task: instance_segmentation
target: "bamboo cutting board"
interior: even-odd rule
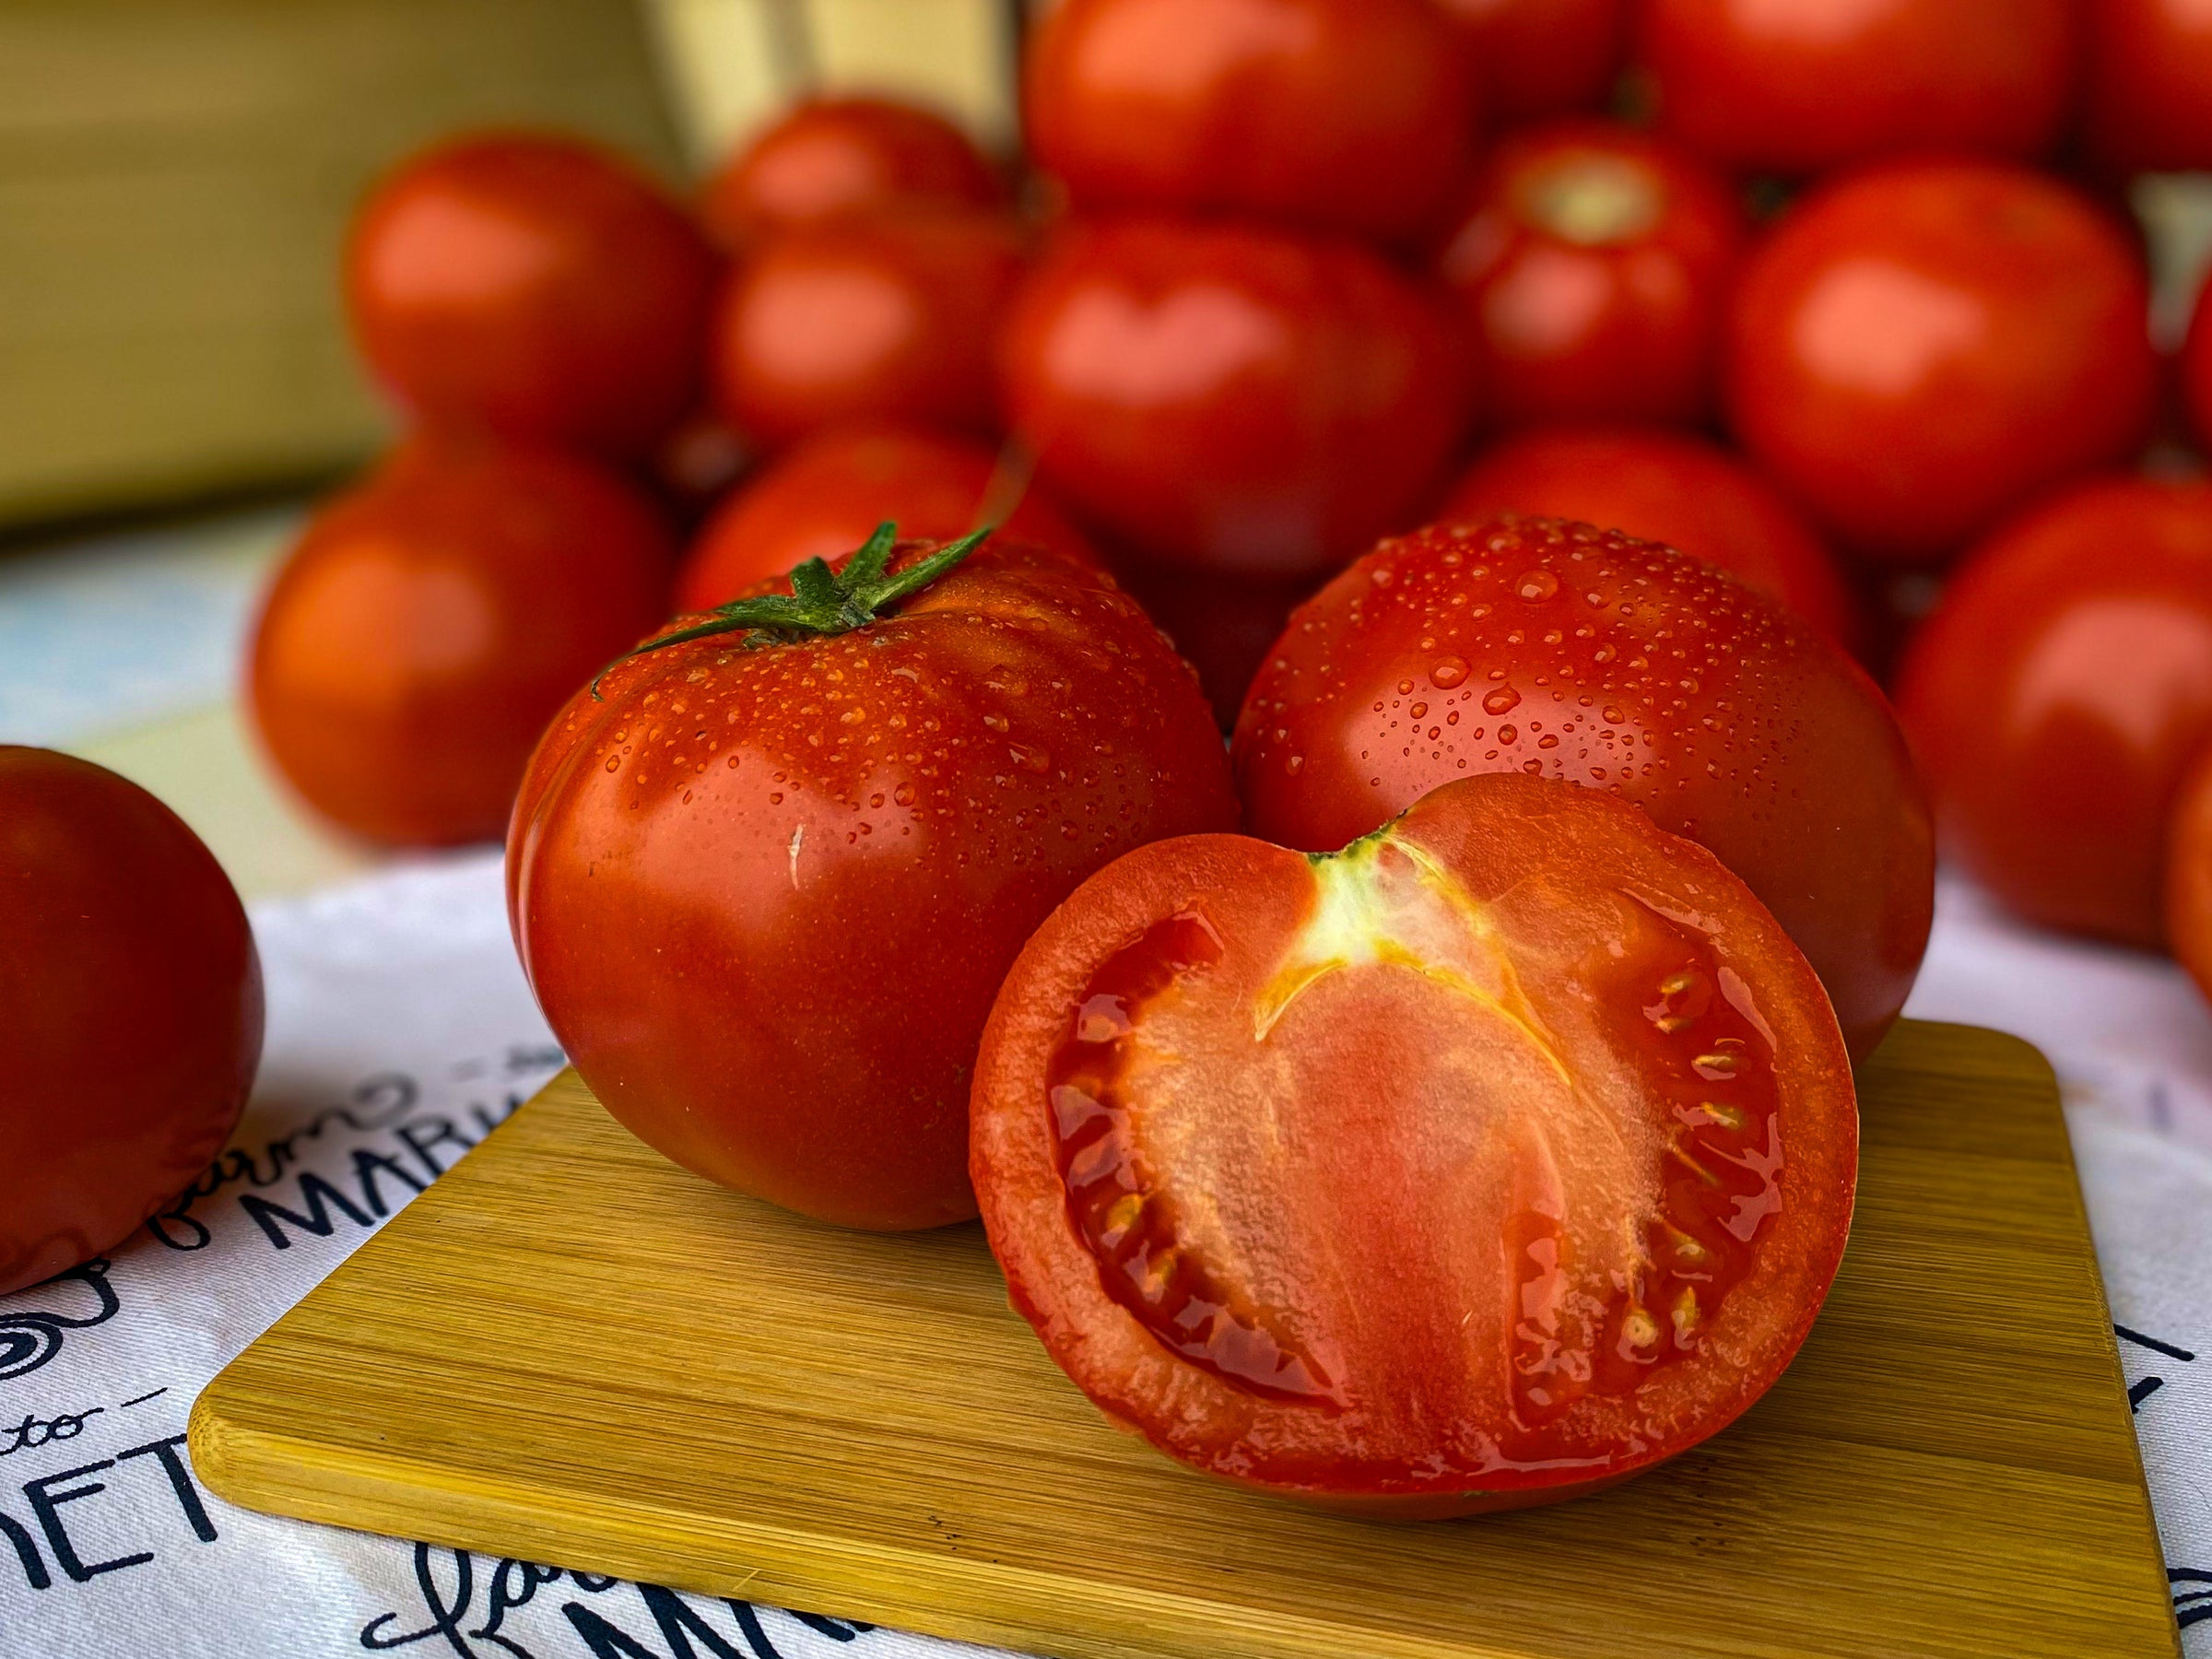
[[[1549,1509],[1416,1527],[1333,1518],[1203,1481],[1108,1427],[1056,1371],[1014,1313],[977,1229],[891,1239],[838,1232],[724,1193],[666,1163],[611,1122],[571,1073],[557,1080],[213,1381],[193,1413],[191,1446],[199,1477],[232,1501],[297,1516],[1075,1659],[1473,1659],[1791,1654],[2077,1659],[2179,1653],[2163,1570],[2051,1072],[2025,1043],[1972,1028],[1905,1025],[1866,1070],[1859,1214],[1842,1274],[1800,1359],[1762,1403],[1708,1445],[1617,1489]]]

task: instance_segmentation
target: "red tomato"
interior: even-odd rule
[[[1005,200],[1005,183],[991,162],[959,127],[929,110],[885,99],[865,97],[822,98],[801,100],[733,156],[705,186],[700,214],[710,234],[727,250],[742,251],[780,231],[918,201],[990,208]]]
[[[2103,165],[2121,171],[2212,169],[2212,12],[2196,0],[2095,0],[2084,8],[2088,50],[2086,147]]]
[[[1692,422],[1710,415],[1723,322],[1746,238],[1743,215],[1726,182],[1685,154],[1618,124],[1573,121],[1509,136],[1495,153],[1463,222],[1441,255],[1441,274],[1461,295],[1472,318],[1487,397],[1502,425],[1548,419],[1612,418]]]
[[[1719,163],[1749,171],[1797,174],[1901,150],[1936,150],[2032,159],[2053,149],[2069,111],[2081,46],[2073,0],[1842,0],[1842,4],[1759,4],[1738,0],[1643,0],[1641,56],[1654,78],[1661,126]]]
[[[1521,771],[1619,793],[1667,830],[1706,845],[1771,907],[1825,982],[1854,1057],[1868,1053],[1902,1008],[1925,948],[1933,905],[1933,852],[1928,813],[1899,727],[1880,692],[1846,656],[1777,605],[1695,559],[1618,534],[1547,520],[1503,520],[1384,541],[1300,608],[1253,685],[1234,738],[1238,779],[1252,832],[1305,851],[1332,850],[1381,825],[1429,790],[1467,772]]]
[[[1023,97],[1030,147],[1039,166],[1061,178],[1079,207],[1247,212],[1322,229],[1401,240],[1422,232],[1446,206],[1471,160],[1477,121],[1473,85],[1450,24],[1427,0],[1064,0],[1041,21],[1025,56]]]
[[[1900,706],[1934,794],[1945,851],[2014,911],[2037,923],[2147,947],[2159,942],[2159,889],[2166,818],[2187,760],[2212,735],[2212,486],[2117,477],[2081,485],[2008,523],[1971,555],[1909,648],[1900,677]]]
[[[1505,125],[1602,106],[1619,74],[1627,46],[1629,0],[1439,0],[1442,9],[1460,22],[1475,65],[1483,109],[1496,125]]]
[[[251,708],[267,755],[309,805],[348,831],[382,842],[432,845],[498,838],[525,763],[546,723],[582,680],[665,619],[673,540],[653,503],[619,477],[577,456],[509,449],[403,452],[366,483],[333,500],[310,523],[266,594],[249,658]]]
[[[508,437],[579,444],[629,457],[642,454],[691,408],[716,270],[712,253],[688,217],[651,182],[616,156],[569,137],[513,135],[459,139],[416,157],[385,180],[362,206],[352,230],[345,265],[346,297],[355,339],[375,375],[419,419],[443,427],[488,429]]]
[[[1331,1507],[1431,1518],[1559,1500],[1643,1471],[1723,1429],[1769,1387],[1801,1345],[1841,1261],[1856,1182],[1856,1118],[1850,1065],[1819,982],[1766,909],[1714,859],[1619,801],[1545,780],[1492,774],[1443,785],[1377,835],[1316,859],[1239,836],[1185,837],[1132,853],[1084,885],[1022,950],[994,1010],[977,1065],[971,1159],[986,1226],[1014,1301],[1071,1378],[1112,1418],[1199,1470]]]
[[[872,424],[828,430],[797,443],[734,492],[702,528],[677,579],[677,609],[688,612],[711,609],[814,557],[833,560],[860,547],[884,521],[895,523],[905,539],[951,541],[999,515],[1007,537],[1051,547],[1088,562],[1097,562],[1096,551],[1039,488],[1014,478],[1002,481],[1021,493],[1010,500],[1002,491],[998,455],[967,438],[921,428]]]
[[[246,1101],[262,1048],[264,1005],[261,971],[246,916],[226,875],[194,832],[151,794],[105,769],[47,750],[0,746],[0,1008],[6,1008],[7,1075],[0,1112],[0,1296],[45,1279],[107,1251],[201,1175],[223,1147]]]
[[[1329,568],[1420,510],[1464,429],[1469,399],[1459,340],[1445,307],[1383,261],[1358,246],[1241,226],[1135,219],[1074,228],[1041,262],[1015,304],[1003,342],[1009,415],[1055,494],[1157,559],[1279,579]]]
[[[721,1182],[839,1224],[887,1230],[935,1226],[975,1214],[966,1170],[966,1101],[978,1041],[994,995],[1024,939],[1084,877],[1127,848],[1166,835],[1233,827],[1237,809],[1219,736],[1194,677],[1137,606],[1100,571],[1048,550],[995,541],[910,597],[878,599],[881,545],[844,563],[844,588],[774,631],[697,637],[701,618],[607,672],[598,692],[579,691],[541,744],[519,800],[509,848],[510,899],[521,955],[545,1014],[586,1082],[623,1124],[679,1163]],[[890,566],[894,580],[927,581],[935,544],[905,543]]]
[[[2156,400],[2156,363],[2146,335],[2147,280],[2136,251],[2091,203],[2052,179],[1988,163],[1933,161],[1873,169],[1827,186],[1791,212],[1745,271],[1726,378],[1731,418],[1744,444],[1855,549],[1881,559],[1921,561],[1952,553],[2043,487],[2125,454],[2147,432]]]
[[[1224,731],[1232,727],[1252,678],[1297,606],[1314,592],[1318,579],[1273,580],[1162,564],[1123,553],[1113,559],[1114,573],[1192,664]]]
[[[724,298],[714,326],[712,374],[723,408],[744,433],[765,443],[781,443],[838,422],[872,418],[935,422],[990,431],[999,420],[992,359],[993,339],[1023,265],[1022,245],[1015,225],[1003,215],[916,207],[791,231],[764,246],[737,272]]]
[[[2169,947],[2208,999],[2212,999],[2212,747],[2207,747],[2190,769],[2178,791],[2168,826],[2162,917]]]
[[[1857,645],[1864,631],[1856,603],[1827,548],[1781,493],[1749,465],[1707,441],[1688,434],[1630,429],[1585,428],[1541,431],[1509,440],[1483,454],[1455,486],[1441,517],[1480,523],[1505,512],[1580,521],[1669,546],[1725,569],[1747,585],[1781,600],[1848,650]]]

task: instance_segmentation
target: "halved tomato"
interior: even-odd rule
[[[1856,1099],[1842,1040],[1818,978],[1756,897],[1710,854],[1614,796],[1524,774],[1488,774],[1447,784],[1340,853],[1310,856],[1236,835],[1189,836],[1137,849],[1085,882],[1029,942],[998,996],[980,1053],[971,1112],[971,1176],[1014,1300],[1069,1376],[1107,1413],[1199,1470],[1328,1506],[1418,1518],[1558,1500],[1644,1470],[1722,1429],[1765,1392],[1801,1345],[1842,1255],[1856,1174]]]

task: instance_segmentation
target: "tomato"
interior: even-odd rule
[[[993,164],[960,129],[937,113],[912,104],[874,97],[815,97],[794,105],[724,165],[702,191],[699,213],[710,234],[725,248],[742,252],[785,229],[919,201],[988,208],[1005,200],[1005,184]]]
[[[2112,477],[2082,485],[2023,513],[1973,551],[1909,647],[1900,678],[1900,707],[1935,796],[1945,852],[2015,912],[2036,923],[2149,947],[2160,940],[2159,891],[2167,816],[2187,761],[2212,735],[2212,486]]]
[[[1482,107],[1496,124],[1506,125],[1603,105],[1619,73],[1627,45],[1629,0],[1439,0],[1442,9],[1458,21],[1475,64]]]
[[[2212,12],[2194,0],[2097,0],[2084,8],[2088,53],[2085,134],[2087,150],[2105,167],[2123,171],[2212,169]]]
[[[2164,870],[2162,919],[2169,946],[2208,999],[2212,999],[2212,747],[2206,747],[2191,766],[2178,789],[2167,828],[2167,853]]]
[[[582,680],[665,619],[673,541],[655,507],[629,483],[582,458],[545,451],[473,447],[406,449],[362,485],[332,500],[311,521],[267,591],[250,651],[248,688],[253,719],[268,758],[309,806],[347,830],[380,842],[425,845],[496,839],[501,832],[524,767],[546,723]]]
[[[515,134],[456,139],[413,158],[380,184],[359,211],[346,253],[344,288],[355,341],[377,378],[419,421],[598,449],[627,458],[641,455],[692,406],[716,270],[712,254],[680,206],[618,157],[571,137]]]
[[[1856,603],[1828,549],[1775,487],[1738,458],[1702,439],[1686,433],[1594,427],[1541,431],[1509,440],[1485,453],[1456,484],[1441,517],[1479,524],[1503,512],[1581,521],[1669,546],[1724,568],[1747,585],[1783,602],[1848,650],[1858,644],[1864,632]]]
[[[1726,182],[1687,154],[1617,124],[1575,120],[1508,136],[1492,158],[1464,219],[1444,248],[1439,268],[1466,305],[1479,349],[1483,383],[1496,420],[1508,425],[1545,419],[1610,418],[1696,422],[1711,413],[1719,340],[1746,237],[1742,213]]]
[[[1252,678],[1294,610],[1319,585],[1316,577],[1281,580],[1218,572],[1148,560],[1124,551],[1112,559],[1114,573],[1192,664],[1225,732],[1232,726]]]
[[[1065,0],[1042,18],[1026,53],[1023,81],[1025,124],[1036,164],[1060,178],[1079,208],[1242,212],[1324,230],[1402,240],[1421,233],[1444,208],[1470,163],[1477,119],[1472,81],[1449,21],[1427,0]]]
[[[1002,345],[1009,416],[1055,495],[1157,559],[1275,579],[1328,569],[1419,511],[1453,452],[1471,402],[1459,336],[1444,305],[1377,256],[1358,246],[1244,226],[1138,219],[1076,227],[1045,255],[1015,303]]]
[[[1496,773],[1446,783],[1378,833],[1319,858],[1231,835],[1164,841],[1126,856],[1081,887],[1023,949],[993,1011],[977,1066],[971,1161],[987,1230],[1017,1306],[1085,1394],[1165,1453],[1210,1474],[1332,1507],[1431,1518],[1560,1500],[1645,1470],[1724,1428],[1769,1387],[1802,1343],[1841,1257],[1856,1180],[1856,1115],[1849,1062],[1819,982],[1770,914],[1716,860],[1617,799],[1544,780]]]
[[[2081,44],[2073,0],[1847,0],[1841,5],[1754,4],[1742,0],[1643,0],[1640,55],[1653,77],[1661,127],[1724,166],[1796,175],[1900,150],[1935,150],[2032,160],[2053,149],[2069,111]]]
[[[838,583],[818,564],[794,571],[802,598],[759,599],[687,621],[571,699],[534,758],[509,841],[509,891],[517,943],[540,1004],[572,1063],[620,1122],[677,1162],[725,1184],[830,1221],[885,1230],[938,1226],[976,1213],[966,1171],[966,1099],[981,1030],[1000,982],[1029,933],[1087,876],[1124,850],[1162,836],[1234,827],[1237,808],[1219,735],[1193,676],[1138,607],[1099,570],[1047,549],[994,540],[944,574],[967,544],[902,543],[883,579],[888,537],[848,558]]]
[[[2052,179],[1991,163],[1929,161],[1873,169],[1835,182],[1794,208],[1746,268],[1726,375],[1731,418],[1743,443],[1854,549],[1883,559],[1924,560],[1953,553],[2040,488],[2127,453],[2145,435],[2154,410],[2157,369],[2146,331],[2147,286],[2142,262],[2121,230],[2088,200]]]
[[[224,871],[192,830],[151,794],[103,768],[48,750],[0,745],[0,990],[9,1067],[0,1116],[0,1296],[50,1277],[111,1249],[203,1173],[225,1144],[243,1108],[260,1056],[265,1013],[261,971],[246,916]]]
[[[1377,827],[1432,788],[1469,772],[1521,771],[1618,793],[1667,830],[1707,846],[1769,906],[1821,976],[1855,1057],[1866,1054],[1898,1016],[1924,953],[1934,899],[1930,818],[1902,736],[1883,696],[1849,658],[1779,606],[1694,559],[1615,533],[1548,520],[1504,520],[1383,541],[1300,609],[1252,687],[1233,740],[1238,780],[1252,833],[1309,852],[1334,849]]]
[[[714,324],[712,373],[723,409],[745,434],[767,444],[782,443],[838,422],[872,418],[935,422],[988,431],[999,422],[991,345],[1023,265],[1023,248],[1015,225],[1003,215],[917,207],[786,232],[761,249],[737,272],[724,296]]]

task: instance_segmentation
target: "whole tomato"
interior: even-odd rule
[[[345,257],[345,295],[355,340],[374,374],[418,419],[439,427],[489,430],[510,438],[576,444],[629,458],[643,454],[692,407],[716,270],[712,253],[682,208],[618,157],[576,139],[539,135],[497,135],[450,141],[410,159],[376,187],[357,216]]]
[[[2212,746],[2201,750],[2178,789],[2167,828],[2162,919],[2169,947],[2208,999],[2212,999]]]
[[[572,697],[534,757],[509,840],[509,891],[517,943],[541,1006],[579,1072],[618,1120],[677,1161],[724,1183],[830,1221],[886,1230],[935,1226],[976,1214],[966,1169],[968,1092],[980,1036],[994,994],[1024,939],[1084,877],[1130,847],[1167,835],[1233,828],[1237,808],[1219,735],[1193,676],[1138,607],[1094,566],[1014,542],[893,547],[887,535],[848,558],[837,576],[816,563],[746,602],[688,619]]]
[[[677,606],[684,612],[713,608],[813,558],[835,559],[860,547],[882,522],[895,522],[910,538],[949,542],[1001,513],[1004,535],[1095,562],[1096,553],[1039,488],[1011,477],[1002,495],[998,454],[968,438],[919,427],[871,424],[827,430],[793,446],[732,493],[700,532],[678,575]]]
[[[1258,576],[1288,578],[1326,569],[1419,512],[1456,445],[1471,404],[1460,335],[1441,300],[1361,246],[1239,225],[1137,219],[1077,226],[1064,234],[1033,272],[1015,303],[1002,343],[1009,417],[1057,496],[1157,559]]]
[[[1459,23],[1474,65],[1483,111],[1496,125],[1502,126],[1601,106],[1620,73],[1628,41],[1630,0],[1439,0],[1442,9]]]
[[[2097,0],[2083,8],[2088,51],[2084,129],[2087,147],[2096,161],[2116,171],[2206,170],[2212,167],[2212,11],[2196,0]]]
[[[1449,22],[1428,0],[1065,0],[1045,15],[1027,49],[1023,77],[1024,121],[1036,164],[1061,179],[1079,208],[1242,212],[1325,230],[1403,240],[1424,231],[1446,206],[1471,160],[1477,118],[1472,80]]]
[[[1909,647],[1900,677],[1900,707],[1934,795],[1945,852],[2017,913],[2042,924],[2146,947],[2158,945],[2167,817],[2187,762],[2212,735],[2212,486],[2117,477],[2081,485],[2009,522],[1969,557]]]
[[[309,806],[347,830],[379,842],[431,845],[499,838],[525,763],[546,723],[581,681],[666,618],[673,538],[653,504],[625,479],[581,457],[518,447],[405,450],[366,482],[329,501],[310,523],[267,591],[250,650],[248,690],[253,716],[267,756]]]
[[[1435,786],[1474,772],[1519,771],[1612,791],[1645,810],[1661,828],[1705,845],[1770,908],[1820,975],[1854,1057],[1864,1057],[1895,1019],[1919,970],[1933,914],[1933,844],[1928,812],[1901,735],[1883,696],[1846,655],[1778,605],[1699,560],[1619,534],[1549,520],[1505,519],[1384,540],[1299,610],[1253,684],[1233,740],[1237,774],[1251,832],[1296,849],[1325,852],[1375,829]]]
[[[1022,269],[1024,254],[1018,229],[1004,214],[915,206],[789,231],[763,246],[735,273],[712,328],[712,375],[723,410],[747,436],[771,446],[838,422],[872,418],[936,422],[988,432],[999,424],[991,345]]]
[[[2081,46],[2074,0],[1849,0],[1841,5],[1758,4],[1751,0],[1643,0],[1639,56],[1653,76],[1661,127],[1717,163],[1747,171],[1799,175],[1879,155],[1910,150],[1950,151],[2031,160],[2052,150],[2069,112]]]
[[[1440,255],[1440,271],[1468,308],[1490,412],[1500,425],[1561,419],[1701,420],[1712,412],[1720,339],[1747,233],[1741,210],[1726,182],[1685,152],[1617,124],[1575,120],[1510,135],[1493,155],[1464,219]]]
[[[936,112],[908,103],[875,97],[815,97],[799,101],[736,153],[710,179],[701,194],[699,213],[710,235],[725,249],[740,253],[783,230],[918,201],[990,208],[1005,200],[1006,183],[989,159],[960,129]]]
[[[1534,432],[1507,440],[1483,453],[1455,485],[1441,517],[1479,524],[1503,512],[1575,520],[1663,544],[1724,568],[1747,585],[1780,600],[1849,651],[1860,644],[1864,630],[1856,601],[1822,541],[1773,485],[1740,459],[1700,437],[1660,430],[1593,427]]]
[[[2155,406],[2156,362],[2146,334],[2147,280],[2137,251],[2092,203],[2053,180],[1994,163],[1927,161],[1888,165],[1841,178],[1795,206],[1746,267],[1734,324],[1725,389],[1731,419],[1743,443],[1853,549],[1881,559],[1919,562],[1953,553],[2039,489],[2124,455],[2145,436]]]
[[[151,794],[103,768],[47,750],[0,745],[0,1020],[9,1068],[0,1118],[0,1296],[42,1280],[106,1252],[200,1176],[224,1146],[243,1108],[259,1060],[265,1018],[261,971],[246,916],[225,873],[193,831]]]

